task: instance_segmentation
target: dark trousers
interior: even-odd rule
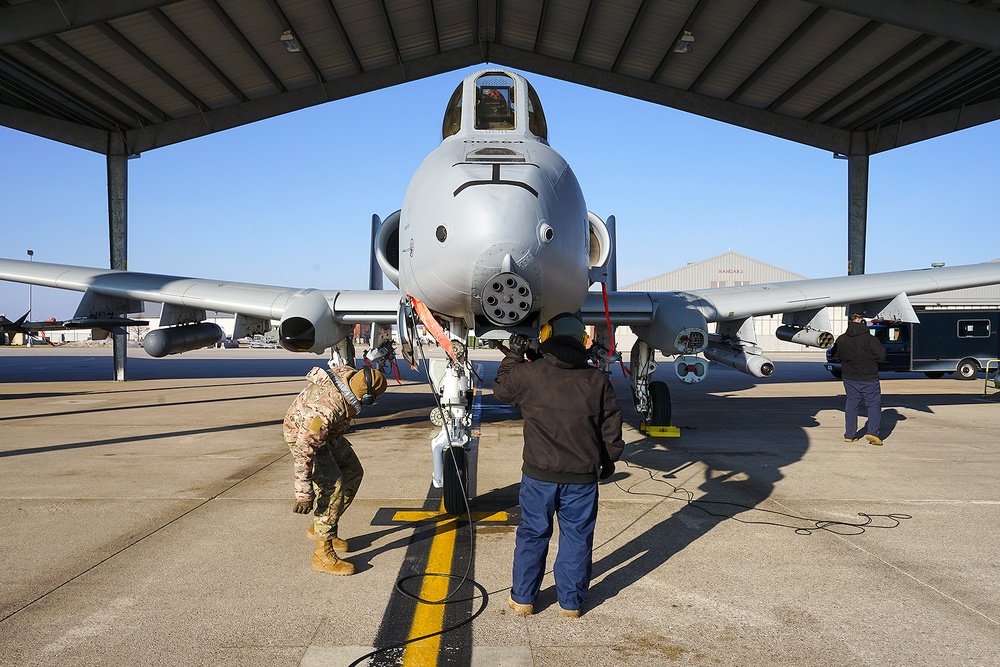
[[[522,474],[519,495],[521,515],[516,537],[513,565],[513,580],[511,598],[519,604],[534,604],[544,575],[549,542],[553,532],[553,514],[558,518],[559,532],[558,551],[554,566],[554,572],[558,602],[563,609],[571,610],[583,608],[591,578],[593,540],[598,508],[598,484],[560,484],[538,481]]]
[[[867,434],[879,436],[881,416],[881,397],[880,384],[878,380],[866,381],[843,379],[846,395],[845,418],[845,438],[852,439],[857,437],[858,421],[858,408],[863,401],[868,414]]]

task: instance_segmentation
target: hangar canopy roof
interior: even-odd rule
[[[843,154],[868,155],[1000,118],[1000,0],[464,0],[0,0],[0,121],[3,125],[101,153],[118,152],[122,137],[127,153],[138,153],[314,105],[469,66],[489,62],[630,96]]]

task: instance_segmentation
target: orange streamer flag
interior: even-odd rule
[[[457,360],[453,347],[449,339],[440,325],[432,315],[426,305],[415,297],[409,296],[413,304],[414,310],[427,330],[433,335],[443,349],[445,349],[453,360]]]

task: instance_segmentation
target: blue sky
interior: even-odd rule
[[[439,144],[442,114],[452,90],[475,67],[316,107],[149,152],[129,163],[129,262],[130,270],[298,287],[366,289],[371,214],[386,216],[400,207],[409,178],[424,156]],[[590,210],[604,218],[613,213],[618,221],[619,284],[623,285],[731,250],[812,278],[846,274],[847,249],[847,163],[824,151],[651,104],[527,73],[541,99],[549,125],[551,145],[568,160],[584,190]],[[937,260],[952,266],[1000,258],[1000,121],[871,157],[866,271],[870,273],[924,267]],[[108,267],[106,167],[104,156],[0,127],[0,257],[26,259],[30,247],[36,261]],[[70,317],[81,295],[35,287],[33,319]],[[15,318],[27,310],[27,286],[0,282],[0,310]]]

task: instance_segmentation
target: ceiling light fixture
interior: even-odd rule
[[[675,44],[673,50],[674,53],[679,53],[684,54],[693,52],[693,44],[695,40],[693,34],[689,31],[685,30],[682,35]]]
[[[289,53],[301,52],[301,47],[296,38],[292,35],[291,30],[286,30],[281,34],[280,40],[282,44]]]

